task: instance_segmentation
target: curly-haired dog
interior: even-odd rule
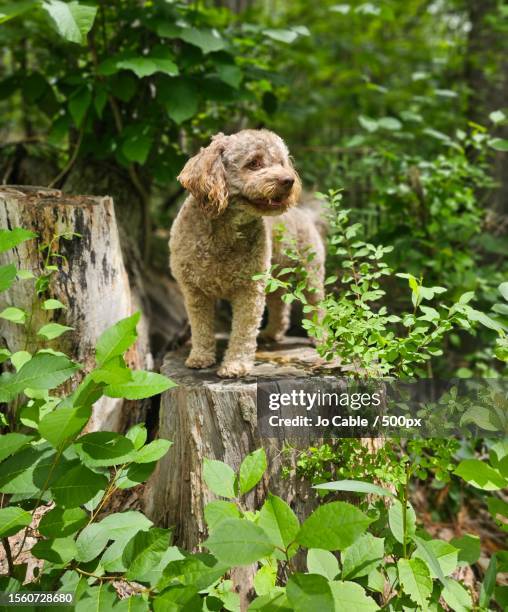
[[[309,302],[316,303],[322,298],[324,248],[313,211],[296,206],[301,190],[300,180],[292,164],[286,145],[280,137],[267,130],[244,130],[232,135],[217,134],[210,144],[187,162],[178,179],[190,193],[172,226],[170,239],[171,269],[182,290],[191,326],[192,348],[185,365],[191,368],[206,368],[215,363],[216,355],[214,328],[214,312],[216,299],[227,299],[232,305],[232,328],[228,347],[218,373],[221,377],[238,377],[248,373],[253,364],[258,330],[266,302],[268,306],[268,324],[263,336],[280,341],[289,326],[289,307],[282,300],[279,291],[265,296],[263,280],[253,280],[253,276],[269,269],[271,262],[290,267],[294,262],[286,261],[280,241],[273,240],[273,229],[276,224],[283,223],[290,238],[294,239],[296,247],[302,254],[310,248],[315,252],[315,258],[307,265],[313,269],[309,277],[315,287],[306,295]]]

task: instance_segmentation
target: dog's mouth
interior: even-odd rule
[[[272,211],[276,211],[280,209],[284,209],[288,207],[289,202],[288,198],[281,199],[267,198],[260,198],[256,199],[249,199],[249,202],[257,208],[261,210]]]

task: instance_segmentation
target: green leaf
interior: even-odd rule
[[[0,292],[3,292],[11,287],[16,277],[17,272],[14,264],[8,264],[0,267]]]
[[[60,336],[64,333],[68,331],[73,330],[74,328],[56,323],[48,323],[40,328],[37,333],[37,335],[46,338],[47,340],[51,340],[56,338]]]
[[[459,565],[472,565],[477,562],[480,557],[481,552],[480,539],[477,535],[466,534],[458,538],[455,538],[450,541],[451,545],[458,549],[458,561]]]
[[[235,483],[236,477],[234,472],[230,466],[220,461],[205,458],[203,466],[203,477],[208,487],[217,495],[228,498],[236,498],[235,487]]]
[[[307,569],[310,574],[318,574],[323,576],[329,580],[336,578],[340,571],[337,558],[332,553],[326,550],[318,549],[309,549],[307,555]]]
[[[365,531],[372,520],[355,506],[345,502],[331,502],[317,508],[307,519],[303,524],[296,540],[302,545],[308,548],[319,548],[327,550],[342,550],[355,542]]]
[[[431,594],[433,585],[428,568],[425,562],[420,559],[399,559],[397,564],[399,579],[403,587],[405,593],[409,595],[412,601],[423,608],[427,608],[427,601]]]
[[[258,484],[262,477],[267,467],[266,453],[264,449],[260,448],[245,457],[240,467],[239,474],[239,491],[241,495],[245,494]]]
[[[101,334],[96,345],[96,360],[98,365],[102,365],[114,357],[123,355],[134,343],[137,339],[136,326],[140,319],[141,313],[137,312],[131,316],[121,320]]]
[[[25,434],[14,432],[15,433],[10,433],[0,436],[0,462],[10,455],[15,453],[24,446],[30,442],[34,438]]]
[[[122,134],[123,139],[122,152],[129,161],[136,162],[140,164],[145,164],[151,149],[153,142],[153,136],[149,127],[143,124],[139,125],[132,125],[126,128]]]
[[[229,566],[220,563],[212,555],[204,553],[193,554],[185,553],[179,554],[180,558],[170,562],[164,571],[161,579],[157,585],[157,589],[160,591],[171,584],[176,579],[183,584],[189,586],[193,586],[199,590],[203,590],[218,580],[224,573],[230,569]]]
[[[132,400],[147,398],[161,393],[178,385],[166,377],[158,373],[140,370],[132,371],[132,380],[116,384],[107,385],[104,389],[104,395],[111,397],[120,397]]]
[[[391,131],[398,131],[402,129],[402,123],[397,119],[393,117],[383,117],[377,121],[378,126],[384,129]]]
[[[440,581],[443,585],[445,582],[445,578],[438,560],[435,555],[433,547],[429,545],[429,542],[419,537],[414,536],[414,540],[417,545],[417,549],[420,559],[426,563],[429,569]]]
[[[115,540],[123,537],[126,532],[141,531],[146,531],[154,524],[148,518],[138,511],[125,511],[122,512],[110,514],[103,519],[98,523],[103,529],[108,531],[111,540]]]
[[[75,607],[75,612],[103,612],[110,611],[113,609],[117,612],[118,596],[113,586],[109,583],[101,582],[99,586],[92,587],[88,586],[80,598]],[[134,611],[134,610],[128,612],[138,612],[138,610]]]
[[[154,471],[158,463],[154,462],[152,463],[136,464],[132,464],[126,469],[122,470],[116,482],[116,486],[120,489],[127,489],[146,481]]]
[[[186,27],[179,33],[178,37],[191,44],[198,47],[206,54],[223,49],[226,45],[226,42],[215,29],[195,28],[191,27],[191,28]]]
[[[76,559],[77,561],[86,563],[91,561],[101,554],[103,550],[110,538],[108,531],[99,523],[91,523],[84,528],[79,535],[76,541]]]
[[[374,612],[380,608],[373,599],[367,596],[363,588],[359,585],[353,582],[334,581],[329,584],[335,601],[335,612]]]
[[[133,460],[136,463],[149,463],[157,461],[166,454],[172,445],[171,441],[164,439],[157,439],[145,446],[144,446],[135,453]]]
[[[204,513],[209,532],[212,532],[221,521],[230,518],[240,518],[241,516],[240,512],[234,503],[223,500],[215,500],[210,502],[205,506]]]
[[[378,495],[385,496],[394,497],[394,494],[390,491],[377,485],[363,481],[353,480],[341,480],[328,483],[324,483],[313,486],[317,489],[336,491],[344,491]]]
[[[455,580],[450,578],[446,578],[444,588],[441,593],[442,599],[448,604],[449,608],[455,612],[468,612],[473,609],[473,605],[471,597],[469,593],[460,583]]]
[[[134,72],[138,78],[150,76],[158,72],[161,72],[173,76],[178,75],[179,71],[177,66],[171,58],[167,57],[159,57],[152,55],[146,56],[134,56],[119,60],[116,64],[117,68],[120,69],[130,70]]]
[[[403,543],[414,536],[416,529],[416,516],[411,504],[407,503],[406,516],[406,532],[404,535],[403,522],[403,508],[401,503],[397,498],[393,503],[388,512],[389,525],[393,535],[398,542]]]
[[[26,319],[26,312],[22,309],[15,307],[7,307],[0,313],[0,317],[11,322],[18,324],[24,324]]]
[[[279,42],[283,42],[287,44],[290,44],[295,41],[298,37],[298,33],[292,30],[286,29],[266,29],[262,32],[268,37]]]
[[[454,473],[476,488],[489,491],[502,489],[508,486],[508,480],[502,477],[498,471],[486,463],[477,459],[467,459],[461,461],[455,470]]]
[[[98,493],[106,488],[108,484],[108,480],[105,476],[95,473],[83,465],[79,465],[70,469],[53,483],[51,490],[57,504],[67,508],[72,508],[80,506],[92,499]]]
[[[158,98],[165,107],[169,117],[178,124],[180,124],[196,115],[199,107],[199,93],[196,84],[188,78],[182,77],[164,80],[159,83],[157,92]]]
[[[70,97],[68,105],[70,114],[77,128],[81,127],[81,126],[92,101],[92,95],[90,89],[86,86],[80,88],[75,94]]]
[[[496,138],[492,140],[489,143],[492,148],[496,150],[505,152],[508,151],[508,139]]]
[[[508,301],[508,282],[503,282],[498,286],[498,290],[504,299]]]
[[[275,587],[270,593],[256,598],[250,605],[247,612],[292,612],[292,608],[289,603],[284,589],[280,587]]]
[[[53,22],[58,33],[65,39],[71,42],[83,45],[87,43],[87,35],[93,26],[98,7],[86,5],[75,1],[67,3],[60,0],[45,0],[42,6],[47,12]]]
[[[497,561],[496,554],[492,554],[491,558],[481,586],[479,601],[480,606],[483,608],[488,608],[493,595],[496,584],[497,568]]]
[[[70,407],[58,408],[45,416],[40,420],[38,429],[41,436],[47,440],[57,449],[63,448],[72,441],[73,438],[82,431],[91,416],[92,410],[91,406],[72,406]]]
[[[41,534],[49,538],[65,537],[74,533],[86,525],[89,519],[88,514],[82,509],[78,507],[74,508],[65,509],[57,506],[45,514],[43,516],[39,524],[38,529]]]
[[[31,523],[32,517],[30,513],[25,511],[18,507],[9,506],[4,508],[0,508],[0,538],[7,537],[13,535]]]
[[[31,548],[31,554],[37,558],[46,560],[58,565],[64,565],[71,561],[76,556],[76,545],[73,537],[68,537],[66,538],[61,538],[39,541]]]
[[[74,443],[73,447],[76,451],[79,457],[88,465],[92,467],[117,465],[130,462],[133,460],[135,452],[134,446],[130,440],[124,436],[113,432],[108,432],[100,431],[90,433],[81,437]]]
[[[303,574],[297,573],[292,575],[288,581],[286,589],[286,594],[294,612],[307,612],[314,610],[321,612],[335,612],[334,598],[328,580],[322,576],[315,574]]]
[[[429,548],[433,553],[438,562],[441,569],[442,575],[446,576],[451,574],[457,567],[458,561],[458,550],[451,544],[442,540],[435,539],[433,540],[428,540],[427,544]],[[412,557],[419,558],[426,561],[425,556],[421,554],[421,549],[417,549]],[[438,578],[434,571],[430,567],[430,573],[432,578]]]
[[[63,303],[56,299],[48,299],[43,301],[43,308],[46,310],[65,309],[67,308]]]
[[[18,0],[15,1],[0,5],[0,24],[1,24],[20,15],[37,6],[38,2]]]
[[[126,436],[133,444],[135,449],[138,450],[145,444],[147,437],[147,430],[145,424],[141,423],[142,424],[137,424],[132,427],[127,431]]]
[[[58,386],[64,382],[80,369],[79,365],[74,363],[64,356],[47,353],[38,353],[29,361],[15,374],[5,373],[0,376],[0,397],[12,398],[27,388],[34,389],[52,389]]]
[[[368,575],[382,562],[384,555],[384,539],[375,537],[367,532],[361,536],[358,540],[349,547],[345,549],[342,555],[342,562],[343,566],[342,573],[343,578],[355,579],[359,577]]]
[[[26,351],[18,351],[10,356],[11,362],[14,366],[17,372],[33,357],[30,353]]]
[[[36,238],[37,234],[31,231],[20,228],[15,228],[11,230],[0,229],[0,253],[7,251],[32,238]],[[0,6],[0,16],[2,9]]]
[[[300,525],[298,519],[293,511],[287,503],[279,497],[269,493],[267,498],[259,514],[258,525],[263,528],[271,543],[278,547],[286,549],[295,541],[300,529]]]
[[[144,581],[153,571],[157,569],[170,544],[170,538],[171,532],[167,529],[153,528],[148,531],[139,531],[128,543],[125,548],[122,558],[123,565],[128,568],[126,575],[126,580],[135,580]]]
[[[225,519],[218,524],[204,544],[220,561],[231,566],[248,565],[272,554],[274,547],[263,529],[248,520],[236,519]]]

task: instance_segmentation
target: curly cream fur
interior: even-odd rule
[[[264,336],[278,341],[283,337],[289,325],[289,306],[282,302],[280,294],[270,294],[266,300],[263,280],[252,280],[253,276],[268,269],[273,262],[285,267],[293,265],[283,256],[281,244],[273,239],[273,229],[276,224],[283,223],[287,234],[296,241],[296,247],[302,254],[309,248],[316,252],[310,276],[316,291],[308,293],[307,299],[315,304],[322,297],[325,254],[314,211],[296,206],[301,190],[300,180],[293,166],[286,146],[280,137],[268,130],[244,130],[229,136],[218,134],[209,145],[188,161],[179,177],[180,182],[190,193],[173,224],[170,241],[171,269],[182,290],[191,326],[192,346],[186,365],[192,368],[206,368],[215,363],[214,313],[216,300],[223,299],[231,302],[233,313],[230,341],[218,373],[222,377],[236,377],[248,374],[253,364],[258,331],[266,302],[269,310],[268,323]]]

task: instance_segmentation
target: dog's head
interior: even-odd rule
[[[281,138],[269,130],[243,130],[235,134],[227,136],[221,133],[215,136],[210,144],[187,162],[178,178],[180,182],[194,197],[198,201],[205,212],[211,216],[218,216],[230,205],[238,205],[258,215],[279,215],[298,202],[301,189],[301,182],[292,164],[287,147]]]

